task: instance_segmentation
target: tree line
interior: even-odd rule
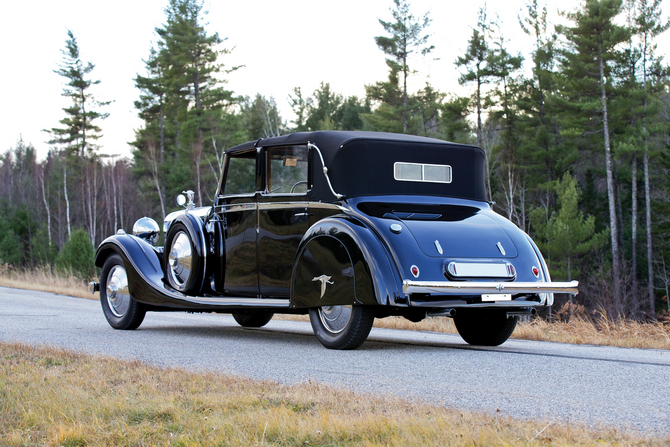
[[[201,0],[168,0],[164,24],[156,29],[157,42],[148,49],[144,72],[134,78],[139,95],[135,105],[144,124],[135,134],[132,159],[104,158],[95,142],[101,135],[106,103],[91,96],[93,64],[82,60],[75,35],[69,30],[61,64],[55,71],[66,81],[62,94],[71,101],[58,125],[48,131],[51,148],[45,160],[37,161],[33,146],[21,140],[0,158],[1,205],[0,261],[20,265],[52,263],[76,230],[83,230],[93,245],[120,228],[129,231],[136,219],[146,214],[160,219],[175,208],[172,199],[184,189],[194,189],[198,206],[211,203],[221,171],[224,149],[245,141],[297,131],[330,130],[363,130],[408,133],[476,145],[486,152],[486,191],[494,208],[536,239],[546,257],[554,280],[580,279],[580,295],[575,299],[593,309],[599,308],[614,317],[656,318],[658,312],[666,312],[670,279],[670,100],[668,70],[655,46],[670,24],[660,9],[661,0],[587,0],[575,11],[562,13],[567,24],[553,27],[547,22],[547,7],[538,0],[528,0],[518,20],[532,50],[529,58],[510,52],[501,24],[484,5],[479,11],[470,35],[463,38],[466,50],[453,62],[459,73],[459,82],[471,92],[465,96],[439,91],[428,83],[412,92],[407,81],[417,74],[412,65],[436,49],[430,31],[433,18],[429,14],[415,15],[408,0],[392,0],[390,13],[379,19],[380,35],[374,38],[387,63],[388,77],[365,87],[364,97],[344,97],[324,82],[310,94],[296,86],[287,100],[296,117],[290,123],[279,114],[276,99],[258,94],[252,98],[236,95],[224,80],[227,74],[242,67],[226,66],[225,38],[207,31]]]

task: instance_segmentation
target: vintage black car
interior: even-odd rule
[[[116,329],[136,329],[148,311],[228,312],[244,327],[263,327],[275,313],[308,314],[316,337],[328,349],[353,349],[365,342],[375,318],[401,316],[416,322],[428,316],[453,317],[460,336],[470,344],[496,346],[506,341],[513,332],[519,316],[534,314],[537,307],[553,304],[553,293],[577,294],[577,282],[551,282],[544,259],[530,237],[506,219],[493,211],[485,196],[485,154],[480,148],[421,137],[385,133],[320,131],[252,141],[227,150],[215,202],[212,207],[194,208],[191,190],[180,201],[187,209],[170,214],[163,224],[165,247],[155,247],[160,227],[150,218],[139,219],[130,236],[121,230],[98,246],[95,263],[102,268],[100,283],[91,283],[92,291],[99,290],[102,307],[109,324]]]

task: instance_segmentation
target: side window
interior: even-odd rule
[[[307,146],[282,146],[267,148],[268,171],[267,175],[268,183],[266,190],[267,193],[280,194],[305,194],[308,189],[308,150]]]
[[[224,189],[224,194],[228,195],[247,194],[251,194],[255,193],[256,187],[256,151],[254,150],[230,156],[226,177]]]

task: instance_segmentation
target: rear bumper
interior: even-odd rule
[[[557,293],[564,293],[574,295],[578,295],[578,281],[564,282],[470,282],[466,281],[460,282],[441,281],[437,282],[429,282],[405,280],[403,283],[403,291],[405,295],[420,294],[443,295],[465,295],[488,294],[509,294],[513,295],[522,294]]]

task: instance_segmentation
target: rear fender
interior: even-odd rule
[[[324,219],[313,225],[306,233],[298,248],[291,279],[291,307],[317,307],[331,305],[342,305],[361,304],[366,305],[385,304],[393,304],[404,299],[401,280],[390,255],[376,234],[359,220],[348,216],[337,216]]]

